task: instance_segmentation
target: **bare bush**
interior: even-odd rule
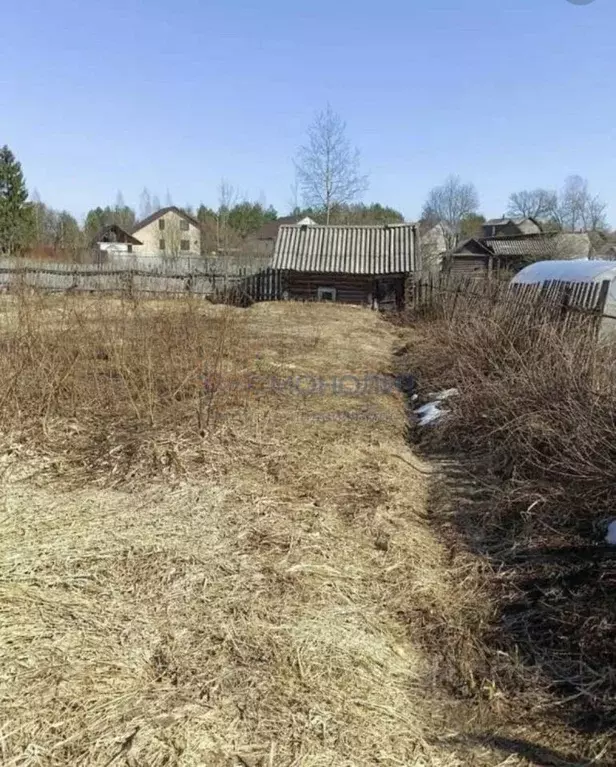
[[[508,650],[521,653],[526,666],[542,676],[548,688],[564,692],[571,703],[563,711],[582,729],[592,721],[596,731],[613,731],[615,719],[613,667],[616,663],[612,637],[615,630],[616,601],[612,585],[616,574],[615,552],[602,543],[606,519],[616,515],[616,364],[613,347],[598,346],[584,321],[562,325],[549,316],[521,311],[505,300],[495,305],[479,301],[465,303],[452,320],[446,316],[421,322],[411,342],[407,363],[428,389],[455,387],[460,391],[449,416],[427,438],[432,447],[472,459],[472,484],[486,490],[486,501],[473,503],[457,515],[455,525],[462,540],[495,563],[502,610],[498,633]]]

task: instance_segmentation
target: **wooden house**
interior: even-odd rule
[[[494,237],[472,238],[461,243],[445,260],[445,269],[451,272],[482,275],[486,273],[502,271],[515,272],[535,261],[559,259],[571,260],[587,258],[592,254],[592,245],[588,233],[542,232],[533,234],[502,235]]]
[[[539,221],[532,217],[525,217],[523,218],[511,218],[491,219],[485,222],[482,226],[484,237],[510,236],[519,235],[538,234],[542,232],[542,227]]]

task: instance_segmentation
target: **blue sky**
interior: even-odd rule
[[[365,0],[314,0],[296,5],[288,0],[140,0],[31,0],[4,6],[0,31],[0,144],[8,143],[21,161],[30,189],[37,188],[43,200],[81,216],[94,205],[113,204],[118,190],[134,206],[144,185],[164,199],[167,188],[175,204],[217,204],[217,188],[222,177],[254,199],[264,198],[283,214],[290,207],[293,157],[313,117],[327,102],[347,120],[349,138],[359,147],[371,187],[364,198],[395,206],[411,219],[417,216],[428,191],[452,172],[477,185],[485,214],[502,214],[510,192],[534,186],[560,187],[566,176],[576,172],[589,178],[591,189],[608,201],[610,221],[616,226],[616,101],[614,97],[616,2],[597,0],[583,7],[564,0]]]

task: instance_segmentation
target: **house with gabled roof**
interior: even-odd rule
[[[403,304],[406,277],[420,269],[420,255],[416,225],[406,224],[362,226],[304,225],[280,226],[276,241],[272,263],[273,268],[284,272],[284,284],[289,298],[308,300],[332,301],[372,306],[376,303],[380,306],[398,307]]]
[[[142,241],[133,236],[117,224],[113,223],[103,227],[92,239],[90,246],[96,263],[105,263],[118,256],[124,256],[132,254],[135,248],[143,245]]]
[[[509,218],[491,219],[485,222],[482,226],[484,237],[511,236],[519,235],[538,234],[542,233],[542,227],[540,222],[536,219],[532,217],[521,217],[517,218]]]
[[[201,252],[201,226],[198,220],[181,209],[175,206],[168,206],[155,212],[135,225],[131,232],[132,236],[140,240],[142,244],[134,247],[134,252],[140,255],[166,257],[189,256],[199,256]]]
[[[516,271],[525,266],[536,261],[559,259],[577,259],[590,257],[593,251],[590,236],[586,233],[552,232],[529,234],[503,235],[494,237],[472,238],[461,243],[446,257],[446,268],[452,272],[471,274],[481,274],[494,271]]]

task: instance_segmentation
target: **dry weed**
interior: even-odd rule
[[[514,313],[506,303],[486,309],[481,303],[458,312],[454,321],[443,319],[422,323],[408,335],[409,347],[405,363],[419,377],[425,390],[456,387],[461,394],[451,401],[452,412],[425,440],[430,449],[463,457],[474,489],[483,488],[483,497],[468,498],[461,473],[450,478],[455,496],[445,517],[455,539],[488,560],[495,573],[490,580],[502,609],[492,637],[493,648],[507,652],[513,663],[500,667],[497,683],[517,694],[526,685],[525,691],[544,699],[541,704],[581,731],[609,739],[616,727],[614,655],[614,555],[602,542],[604,519],[616,516],[616,450],[613,437],[616,420],[616,370],[612,348],[596,346],[582,322],[564,328],[550,320],[538,320],[533,313]],[[545,697],[556,691],[565,697],[565,703],[547,703]]]

